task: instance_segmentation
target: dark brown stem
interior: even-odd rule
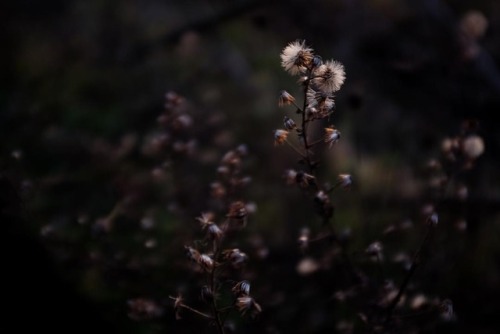
[[[212,308],[213,318],[215,321],[219,334],[225,334],[223,323],[220,316],[220,311],[217,307],[216,296],[216,272],[218,266],[214,265],[210,274],[210,290],[212,291],[213,295],[211,306]],[[213,243],[214,256],[214,260],[218,259],[219,248],[216,240],[214,240]]]
[[[387,309],[387,314],[386,318],[384,322],[384,328],[389,323],[395,309],[397,305],[401,299],[405,291],[421,260],[421,254],[424,248],[430,239],[434,226],[429,220],[427,223],[428,225],[426,233],[419,247],[413,256],[411,265],[406,276],[401,284],[397,294]]]

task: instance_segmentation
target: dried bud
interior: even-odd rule
[[[234,220],[239,221],[244,227],[246,224],[248,213],[248,212],[245,205],[246,204],[241,201],[238,201],[231,203],[228,214],[226,216],[231,219]]]
[[[338,177],[338,181],[341,187],[346,188],[350,187],[352,183],[352,179],[351,175],[347,174],[339,174]]]
[[[309,228],[305,227],[306,228],[302,228],[298,240],[300,248],[303,250],[307,249],[307,248],[309,244],[310,232]]]
[[[233,151],[231,150],[226,153],[221,160],[221,165],[236,166],[242,165],[241,164],[241,159],[239,154],[235,151]]]
[[[242,315],[249,313],[253,316],[254,316],[261,312],[262,310],[259,304],[257,304],[253,298],[249,296],[242,296],[237,298],[236,305],[237,309],[241,312]]]
[[[373,256],[380,257],[382,254],[383,247],[382,244],[378,241],[376,241],[372,243],[365,249],[365,251],[368,255]]]
[[[340,133],[337,129],[330,127],[326,128],[325,129],[325,134],[324,139],[325,143],[329,144],[329,148],[331,148],[340,138]]]
[[[214,214],[211,212],[204,212],[206,213],[202,213],[201,216],[196,218],[197,221],[200,222],[202,229],[206,229],[207,227],[208,226],[214,224],[212,220],[214,219]]]
[[[471,135],[464,139],[462,143],[462,150],[464,155],[468,158],[472,160],[476,159],[477,158],[484,153],[484,143],[481,137],[480,137],[476,135]]]
[[[333,206],[330,202],[330,200],[327,194],[323,191],[318,191],[314,199],[314,201],[316,205],[317,213],[322,217],[325,219],[330,219],[333,215]]]
[[[445,321],[450,321],[454,319],[455,318],[453,308],[453,304],[451,300],[450,299],[446,299],[441,302],[439,306],[440,314],[441,318]]]
[[[286,116],[284,116],[284,126],[286,129],[290,131],[295,129],[297,126],[293,119],[290,118]]]
[[[222,229],[220,228],[215,224],[210,224],[207,229],[207,233],[209,237],[213,240],[220,240],[223,236],[224,233]]]
[[[239,282],[232,288],[232,292],[237,296],[249,296],[250,290],[250,284],[248,281],[244,280]]]
[[[207,271],[211,271],[214,267],[214,262],[212,258],[206,254],[201,254],[198,259],[198,263],[203,269]]]
[[[286,91],[284,90],[282,91],[281,92],[279,98],[279,107],[292,104],[295,100],[295,98],[290,94]]]
[[[229,261],[231,265],[235,268],[239,268],[245,263],[248,258],[246,254],[240,251],[239,249],[235,248],[236,249],[231,249],[223,251],[224,258],[228,261]]]
[[[289,132],[285,130],[279,129],[278,129],[274,131],[274,144],[275,146],[284,144],[286,142]]]
[[[435,226],[438,224],[438,214],[434,212],[435,213],[433,213],[427,218],[427,222],[432,225]]]
[[[195,262],[198,262],[200,257],[200,255],[199,251],[193,248],[188,246],[184,246],[185,248],[186,256],[191,260]]]

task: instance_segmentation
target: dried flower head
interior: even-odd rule
[[[184,246],[185,248],[185,252],[187,257],[191,260],[195,262],[198,262],[200,257],[200,255],[199,251],[193,248],[188,246]]]
[[[232,291],[235,295],[240,296],[249,296],[250,292],[250,284],[248,281],[244,280],[239,282],[232,288]]]
[[[231,249],[223,251],[224,258],[228,261],[229,261],[231,265],[235,268],[239,268],[245,263],[248,258],[248,256],[247,255],[236,248],[232,249]]]
[[[207,271],[211,271],[214,267],[214,261],[209,255],[205,254],[201,254],[198,259],[198,263],[203,269]]]
[[[371,243],[365,250],[366,253],[371,256],[375,256],[380,257],[382,254],[383,247],[381,243],[378,241],[374,241],[376,242]]]
[[[213,222],[214,214],[211,212],[203,212],[205,213],[201,213],[200,217],[198,217],[195,219],[199,222],[200,222],[202,229],[204,229],[208,227],[210,225],[214,224]]]
[[[439,218],[437,213],[435,212],[433,212],[427,219],[428,224],[435,226],[438,224]]]
[[[292,104],[295,100],[295,99],[291,94],[284,90],[280,92],[280,94],[278,103],[279,107]]]
[[[284,121],[283,119],[284,125],[284,126],[288,131],[293,130],[297,128],[297,126],[294,120],[288,117],[289,116],[284,116]]]
[[[346,188],[350,187],[352,183],[352,179],[351,175],[347,174],[339,174],[338,177],[338,181],[341,187]]]
[[[313,77],[311,81],[315,87],[321,91],[330,94],[335,92],[339,90],[343,84],[345,80],[345,73],[344,66],[340,63],[336,61],[330,60],[313,70]]]
[[[475,159],[482,155],[484,151],[484,142],[482,138],[476,135],[471,135],[464,139],[462,143],[462,150],[465,156],[470,159]]]
[[[241,223],[242,223],[245,227],[248,214],[248,212],[245,203],[241,201],[236,201],[231,203],[228,214],[226,216],[231,219],[237,221]]]
[[[313,118],[323,118],[327,117],[334,111],[335,107],[335,103],[334,99],[332,95],[321,91],[317,91],[309,87],[307,91],[306,98],[307,105],[306,108],[306,112]]]
[[[223,237],[224,233],[222,229],[218,226],[215,224],[211,224],[207,227],[207,231],[208,237],[212,239],[213,240],[219,240]]]
[[[289,133],[288,131],[281,129],[276,129],[274,133],[274,144],[275,146],[284,144],[287,139],[287,137]]]
[[[310,48],[305,46],[305,41],[298,41],[298,40],[288,44],[283,50],[281,54],[281,64],[284,69],[292,75],[297,75],[305,72],[311,65],[313,58],[313,50]]]
[[[236,302],[236,306],[239,311],[240,311],[242,315],[249,313],[253,316],[254,316],[261,312],[262,310],[259,304],[257,304],[253,298],[249,296],[242,296],[237,298]]]
[[[445,321],[450,321],[454,319],[453,303],[450,299],[446,299],[441,302],[439,306],[440,314],[441,318]]]
[[[325,128],[325,134],[324,139],[325,143],[329,144],[329,148],[331,148],[340,138],[340,132],[336,129],[332,127],[327,127],[329,128]]]
[[[303,250],[307,249],[308,245],[309,245],[310,233],[310,229],[306,227],[303,227],[301,231],[298,239],[299,247]]]

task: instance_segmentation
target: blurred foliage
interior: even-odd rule
[[[334,169],[325,171],[333,178],[340,172],[352,173],[357,184],[349,191],[334,196],[337,228],[352,233],[349,249],[356,260],[364,261],[360,254],[373,240],[382,240],[387,254],[413,253],[421,239],[420,208],[429,201],[423,170],[428,160],[439,155],[442,138],[457,134],[464,119],[476,119],[487,149],[472,171],[463,176],[470,189],[467,203],[442,202],[443,215],[432,247],[438,254],[416,272],[417,290],[453,300],[458,321],[441,327],[421,328],[422,332],[493,333],[499,330],[494,319],[499,310],[499,234],[500,180],[497,176],[500,136],[495,119],[500,106],[500,2],[492,0],[352,1],[247,1],[157,1],[107,0],[39,1],[21,0],[0,4],[3,46],[0,91],[0,161],[2,222],[6,227],[8,268],[18,293],[8,300],[18,310],[33,302],[35,311],[13,313],[29,320],[33,312],[49,317],[41,298],[77,305],[75,313],[59,308],[76,332],[101,321],[113,331],[139,333],[211,331],[193,315],[176,322],[168,296],[180,291],[197,301],[189,287],[197,286],[198,277],[188,269],[182,246],[200,235],[194,218],[209,207],[209,186],[222,153],[245,142],[251,155],[245,169],[254,179],[246,196],[259,207],[239,245],[250,249],[249,274],[254,276],[252,289],[265,311],[256,321],[246,320],[239,332],[296,333],[317,333],[334,330],[342,318],[354,316],[348,306],[334,302],[332,287],[344,280],[325,270],[302,278],[295,268],[302,256],[295,241],[302,226],[318,224],[298,191],[283,185],[282,172],[297,165],[292,152],[272,147],[272,131],[280,125],[284,114],[277,106],[277,97],[281,89],[298,94],[297,84],[280,69],[279,51],[291,40],[304,39],[319,52],[345,63],[348,81],[338,95],[334,122],[342,132],[342,139],[331,158]],[[156,119],[162,112],[165,92],[173,90],[187,98],[194,126],[188,136],[197,140],[196,155],[148,154],[148,145],[160,132]],[[127,317],[127,300],[140,297],[155,299],[165,312],[160,319],[138,322]],[[488,25],[477,39],[464,38],[462,18],[473,10],[481,12]],[[382,233],[388,226],[410,220],[415,228],[394,237]],[[465,232],[457,231],[452,223],[463,214],[468,224]],[[401,280],[404,272],[390,264],[384,274]],[[41,325],[62,332],[64,327],[45,319]],[[270,255],[261,259],[257,254],[264,243]],[[74,292],[74,300],[55,297]],[[379,276],[377,267],[367,267]],[[361,322],[356,316],[348,321]]]

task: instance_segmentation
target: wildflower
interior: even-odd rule
[[[307,249],[307,248],[309,244],[310,230],[306,227],[301,230],[298,240],[300,248],[303,250]]]
[[[427,220],[429,224],[434,225],[432,226],[436,226],[438,223],[438,214],[434,212],[435,213],[433,213],[429,216]]]
[[[280,129],[276,129],[274,133],[274,142],[275,146],[284,144],[287,139],[287,137],[289,133],[288,131]]]
[[[198,262],[200,257],[200,255],[199,251],[193,248],[188,246],[184,246],[185,248],[186,254],[189,259],[193,261]]]
[[[209,271],[213,269],[214,267],[214,263],[213,259],[209,256],[205,254],[201,254],[198,259],[198,263],[204,270]]]
[[[340,132],[336,129],[332,127],[327,127],[329,128],[325,128],[325,134],[324,139],[325,143],[329,144],[329,148],[331,148],[340,138]]]
[[[312,62],[314,56],[311,48],[305,46],[305,41],[301,42],[297,40],[297,41],[289,43],[283,50],[281,54],[281,64],[284,69],[292,75],[296,75],[305,72]]]
[[[292,104],[295,100],[295,99],[291,94],[284,90],[280,92],[280,94],[278,103],[279,107]]]
[[[247,212],[246,205],[241,201],[238,201],[231,203],[228,214],[226,216],[231,219],[239,221],[245,225],[246,225],[246,221],[248,214],[248,210]]]
[[[446,299],[441,302],[439,306],[440,314],[441,318],[445,321],[450,321],[454,319],[454,317],[453,304],[451,300],[447,299]]]
[[[345,80],[345,72],[344,67],[341,63],[331,60],[330,60],[315,69],[313,73],[314,77],[311,80],[315,87],[316,87],[321,91],[328,94],[333,93],[339,90],[343,84]]]
[[[347,174],[339,174],[338,177],[338,181],[341,187],[345,188],[349,187],[352,183],[352,179],[351,175]]]
[[[379,241],[376,241],[372,243],[365,249],[365,251],[368,255],[373,256],[380,257],[382,253],[383,246],[382,245]]]
[[[209,212],[205,212],[207,213],[202,213],[201,216],[196,218],[197,221],[199,221],[203,229],[207,228],[207,226],[214,224],[212,221],[214,217],[213,218],[213,213]]]
[[[292,130],[296,128],[297,128],[297,126],[293,119],[290,118],[286,116],[284,116],[284,127],[288,130]]]
[[[314,201],[316,205],[317,212],[321,217],[326,218],[330,218],[332,217],[334,208],[333,207],[328,196],[325,192],[321,190],[316,195],[314,199]]]
[[[239,282],[232,288],[232,292],[236,295],[241,296],[249,296],[250,290],[250,284],[248,281],[244,280]]]
[[[261,312],[262,310],[259,304],[257,304],[253,298],[249,296],[242,296],[238,298],[237,297],[236,305],[237,309],[244,315],[249,312],[250,312],[252,316],[254,316]]]
[[[239,268],[245,263],[248,258],[248,256],[244,253],[239,250],[240,249],[234,248],[236,249],[231,249],[223,251],[223,254],[226,260],[228,260],[234,268]]]
[[[478,158],[484,151],[484,142],[481,137],[480,137],[476,135],[471,135],[464,139],[462,143],[462,151],[466,157],[472,160]]]
[[[326,117],[333,112],[335,107],[335,103],[333,97],[329,94],[309,88],[307,91],[306,98],[307,104],[306,111],[310,114],[315,118],[321,118]]]
[[[213,240],[220,240],[222,237],[224,233],[222,229],[218,226],[215,224],[210,224],[207,229],[208,236]]]

